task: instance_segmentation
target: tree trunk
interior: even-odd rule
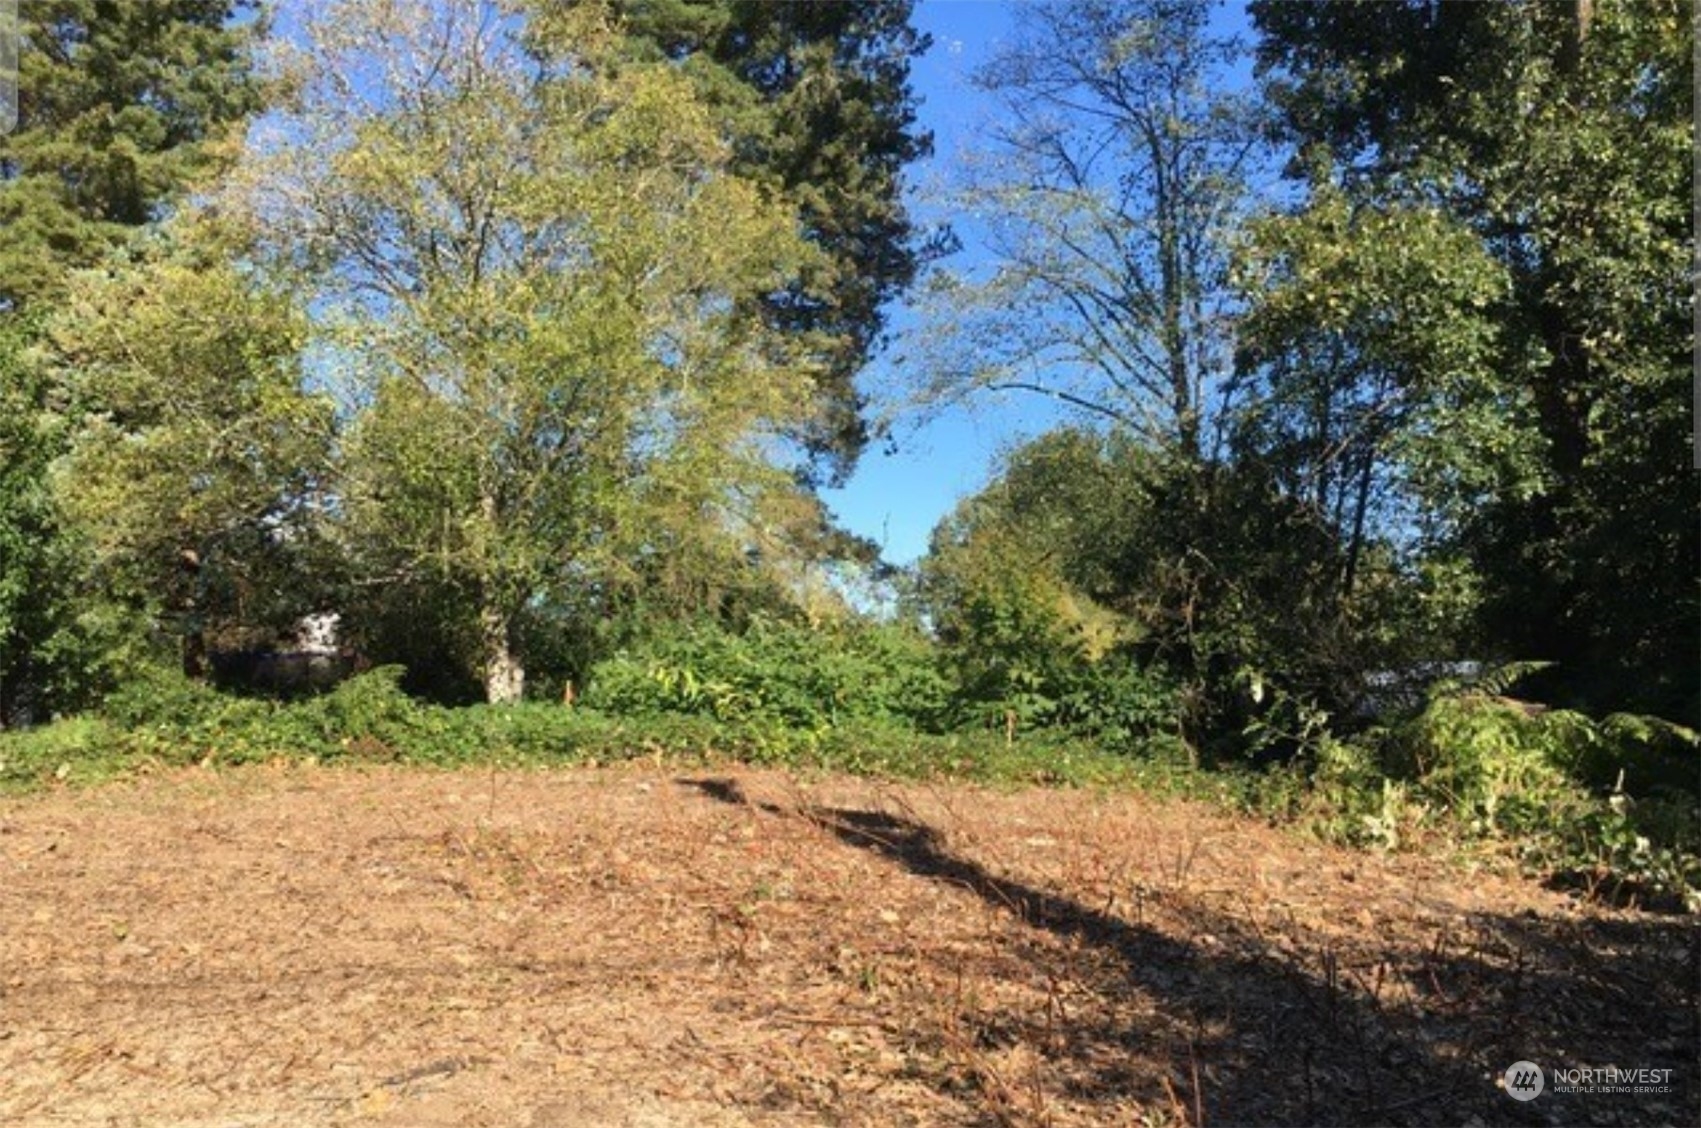
[[[187,677],[196,681],[206,681],[208,670],[208,661],[205,637],[198,625],[191,623],[185,630],[181,640],[180,651],[182,673]]]
[[[1566,32],[1559,55],[1560,68],[1563,73],[1568,75],[1576,73],[1580,66],[1583,52],[1591,30],[1594,5],[1593,0],[1571,0],[1571,11]]]
[[[201,681],[206,679],[208,662],[204,623],[202,617],[201,595],[204,582],[201,554],[194,548],[186,548],[179,551],[179,565],[185,576],[181,614],[182,634],[180,646],[181,667],[184,675],[193,680]]]
[[[1343,597],[1349,597],[1353,594],[1365,537],[1366,518],[1375,462],[1375,447],[1370,447],[1363,452],[1353,512],[1352,525],[1344,569],[1343,584]]]
[[[512,638],[512,614],[502,609],[500,573],[489,561],[483,580],[483,605],[480,612],[486,698],[490,704],[514,703],[522,699],[524,687],[524,668],[521,660],[514,650]],[[484,521],[485,533],[493,543],[499,542],[499,533],[502,528],[502,513],[496,490],[487,479],[481,491],[480,514]]]
[[[486,607],[481,613],[484,656],[484,679],[487,702],[494,704],[519,702],[523,696],[525,675],[523,663],[511,644],[509,617],[496,608]]]

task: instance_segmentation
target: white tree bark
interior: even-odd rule
[[[525,674],[523,663],[513,649],[510,639],[508,617],[494,607],[486,607],[481,614],[484,650],[484,679],[487,702],[494,704],[519,702],[523,697]]]

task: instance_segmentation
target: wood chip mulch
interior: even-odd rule
[[[1698,933],[1692,919],[1594,907],[1515,877],[1425,858],[1349,852],[1186,803],[1076,791],[1019,791],[645,764],[547,772],[276,768],[171,773],[113,786],[0,800],[0,1125],[734,1126],[771,1125],[1701,1124]],[[1555,1092],[1556,1068],[1670,1069],[1665,1092]],[[1545,1067],[1547,1092],[1525,1103],[1503,1091],[1502,1072],[1523,1059]]]

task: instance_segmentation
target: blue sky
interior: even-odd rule
[[[822,497],[846,528],[877,543],[889,563],[911,563],[925,553],[930,532],[960,499],[984,485],[1004,449],[1057,423],[1062,416],[1043,400],[1017,393],[987,398],[971,409],[954,409],[928,420],[902,420],[894,429],[895,453],[871,445],[845,489],[823,490]],[[970,76],[1012,31],[1017,4],[1045,0],[918,0],[913,18],[918,27],[933,36],[933,48],[912,65],[912,84],[920,99],[919,121],[935,135],[934,157],[910,170],[912,215],[925,224],[953,218],[936,203],[964,152],[974,151],[992,107],[971,85]],[[906,377],[898,348],[891,354],[876,358],[864,375],[869,389],[903,384]],[[1244,7],[1231,0],[1218,13],[1221,30],[1246,34]],[[975,261],[978,252],[972,230],[955,225],[965,248],[953,265]],[[915,321],[902,306],[892,311],[892,328],[900,331]]]
[[[822,491],[824,499],[847,529],[876,541],[889,563],[911,563],[924,553],[931,530],[959,499],[983,485],[999,451],[1021,436],[1041,430],[1056,417],[1031,401],[987,402],[972,410],[954,409],[924,423],[900,421],[893,431],[895,453],[875,444],[864,454],[856,473],[844,489]],[[969,77],[1011,27],[1011,4],[992,0],[921,0],[915,9],[915,24],[933,37],[933,48],[913,64],[912,83],[921,100],[920,121],[935,134],[934,157],[910,170],[912,213],[925,223],[948,218],[931,199],[948,179],[959,155],[975,144],[977,129],[989,110],[970,85]],[[904,381],[901,363],[894,355],[877,358],[865,378],[869,387],[880,387]],[[893,311],[893,328],[900,331],[913,321],[902,307]],[[971,235],[958,231],[965,239],[965,256],[974,254]]]

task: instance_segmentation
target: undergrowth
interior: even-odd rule
[[[415,700],[400,690],[401,668],[384,667],[354,677],[327,694],[293,703],[229,696],[169,672],[153,672],[112,697],[101,713],[0,735],[0,790],[18,792],[56,783],[95,783],[155,766],[234,765],[283,760],[311,763],[394,763],[433,766],[591,764],[645,757],[710,758],[898,777],[949,776],[1004,784],[1125,785],[1154,775],[1149,765],[1072,741],[1038,734],[1015,742],[991,732],[929,733],[890,717],[850,716],[805,727],[764,711],[724,716],[657,708],[620,712],[592,705],[569,708],[550,702],[447,707]]]
[[[1701,735],[1655,718],[1618,714],[1599,720],[1566,710],[1543,711],[1483,693],[1449,693],[1436,696],[1417,715],[1346,742],[1323,735],[1302,760],[1274,774],[1253,792],[1252,806],[1301,822],[1333,841],[1391,850],[1421,842],[1502,848],[1516,855],[1527,870],[1601,898],[1656,908],[1701,910]]]
[[[1616,715],[1598,721],[1566,710],[1538,713],[1487,694],[1441,694],[1414,716],[1343,741],[1320,729],[1297,758],[1279,767],[1198,769],[1174,739],[1150,738],[1136,749],[1053,730],[928,731],[923,717],[890,707],[903,691],[892,681],[861,693],[881,655],[853,656],[826,670],[799,660],[792,678],[777,685],[735,676],[706,682],[691,672],[693,654],[622,658],[578,708],[539,702],[452,708],[417,701],[401,691],[397,666],[369,671],[316,698],[287,702],[229,696],[166,671],[149,674],[111,697],[99,713],[0,736],[0,792],[96,782],[162,765],[231,765],[281,760],[315,763],[394,763],[437,766],[594,764],[648,756],[688,760],[710,759],[901,778],[943,777],[1006,785],[1100,786],[1203,799],[1282,823],[1305,825],[1331,841],[1378,849],[1483,844],[1515,855],[1531,871],[1598,896],[1650,907],[1701,910],[1701,738],[1687,729],[1649,718]]]

